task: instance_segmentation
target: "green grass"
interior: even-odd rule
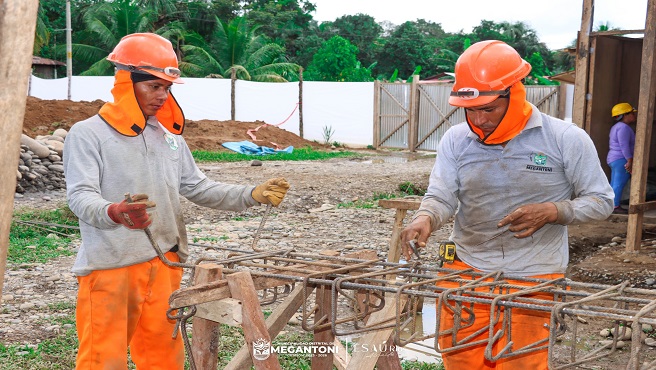
[[[373,196],[367,199],[347,202],[337,204],[337,208],[352,208],[369,209],[377,207],[377,201],[381,199],[391,199],[399,197],[412,196],[423,196],[427,190],[420,185],[419,185],[406,181],[401,183],[397,187],[397,191],[392,193],[378,192],[374,192]]]
[[[73,238],[79,237],[79,230],[54,226],[38,225],[21,223],[30,221],[45,222],[59,225],[78,226],[78,220],[66,205],[54,210],[19,210],[14,213],[10,229],[8,255],[7,261],[14,264],[35,263],[43,263],[60,256],[67,256],[75,253],[68,246]]]
[[[191,240],[195,243],[197,243],[201,241],[212,242],[217,242],[220,240],[225,240],[229,239],[229,237],[225,235],[223,235],[219,237],[214,236],[210,236],[198,237],[194,236]]]
[[[362,155],[358,153],[346,151],[317,151],[310,147],[296,148],[292,153],[280,153],[260,156],[256,155],[248,155],[235,152],[219,152],[197,151],[192,152],[194,159],[198,162],[229,162],[248,161],[256,159],[263,161],[296,161],[319,160],[327,160],[332,158],[355,157],[361,157]]]

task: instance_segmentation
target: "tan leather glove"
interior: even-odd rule
[[[254,188],[251,195],[252,195],[253,199],[262,204],[270,204],[277,207],[282,201],[290,186],[288,182],[283,178],[278,178],[270,179]]]
[[[148,195],[144,194],[136,194],[132,196],[132,202],[129,203],[125,200],[119,203],[112,203],[108,208],[108,214],[115,223],[121,224],[130,229],[144,229],[152,223],[151,215],[145,211],[157,205],[148,199]]]

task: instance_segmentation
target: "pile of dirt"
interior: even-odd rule
[[[277,127],[266,125],[263,121],[250,122],[205,120],[195,121],[187,120],[183,135],[191,150],[201,150],[214,151],[227,150],[220,145],[227,142],[248,140],[262,146],[284,148],[290,146],[297,148],[309,146],[321,149],[324,145],[304,139],[293,133]],[[95,115],[105,102],[100,100],[90,101],[44,100],[28,96],[23,124],[23,133],[33,138],[42,135],[50,135],[55,129],[62,128],[68,130],[77,122]],[[256,140],[252,139],[246,132],[261,127],[254,133]]]

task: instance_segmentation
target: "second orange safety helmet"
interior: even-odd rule
[[[125,69],[138,72],[147,73],[168,81],[176,83],[185,83],[180,77],[181,74],[178,68],[178,60],[170,41],[154,33],[135,33],[123,37],[106,59],[116,64],[118,69]]]
[[[472,45],[458,58],[455,67],[455,82],[449,100],[449,104],[460,107],[473,107],[490,103],[500,96],[508,94],[510,87],[527,76],[531,70],[531,65],[522,58],[515,49],[501,41],[493,40],[479,42]]]

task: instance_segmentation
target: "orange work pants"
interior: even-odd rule
[[[548,353],[547,349],[522,355],[499,359],[496,363],[485,359],[486,343],[442,354],[442,359],[446,370],[486,370],[490,369],[501,370],[539,370],[548,368]],[[516,308],[512,308],[511,325],[513,345],[512,349],[516,350],[549,336],[550,313]],[[490,306],[483,304],[474,304],[473,308],[475,319],[473,325],[465,329],[460,329],[456,337],[459,341],[484,327],[489,327],[490,319]],[[441,311],[436,314],[441,314],[440,331],[452,328],[454,324],[453,312],[443,305]],[[452,334],[439,337],[439,345],[441,349],[452,347]],[[507,332],[493,347],[493,355],[497,354],[507,343]],[[445,268],[460,270],[472,268],[461,261],[456,261],[452,264],[446,265]],[[547,300],[552,300],[554,295],[543,293],[539,293],[524,296],[532,298]],[[553,279],[562,278],[564,274],[544,274],[530,277],[542,279]],[[488,338],[490,332],[486,330],[467,342],[472,342]],[[457,283],[438,282],[439,287],[453,288],[458,287]],[[510,284],[530,286],[535,284],[515,280],[507,279]],[[496,325],[495,329],[501,329],[501,322]],[[469,314],[463,313],[463,319],[467,319]]]
[[[76,370],[95,370],[99,369],[116,370],[127,369],[127,350],[129,346],[131,357],[138,369],[151,370],[182,370],[184,366],[184,350],[180,333],[175,340],[171,338],[176,322],[168,319],[166,313],[169,307],[168,300],[171,293],[179,288],[182,277],[182,269],[167,266],[157,257],[149,261],[127,267],[105,270],[97,270],[86,276],[78,276],[79,287],[76,312],[76,319],[79,347],[76,364]],[[180,261],[176,253],[168,252],[165,256],[172,261]]]

